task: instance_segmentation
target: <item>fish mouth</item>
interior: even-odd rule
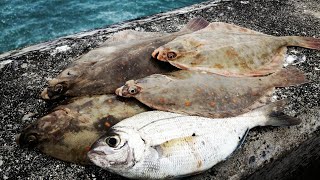
[[[115,94],[119,96],[122,96],[122,92],[123,86],[121,87],[116,89]]]
[[[21,134],[17,134],[16,136],[15,134],[15,140],[16,144],[20,145],[18,144],[20,144],[19,141],[20,143],[20,138]]]
[[[153,51],[152,56],[152,57],[161,61],[165,61],[168,60],[164,57],[166,57],[166,53],[164,52],[165,48],[161,46],[162,47],[160,47]]]
[[[41,95],[39,95],[43,98],[41,99],[49,100],[50,98],[48,94],[48,88],[45,88],[41,93]]]

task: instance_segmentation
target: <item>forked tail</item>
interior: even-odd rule
[[[267,120],[266,125],[277,126],[288,126],[297,125],[301,123],[301,120],[297,118],[290,116],[287,115],[283,113],[284,106],[287,104],[287,100],[286,99],[284,100],[277,101],[275,102],[270,104],[263,107]]]

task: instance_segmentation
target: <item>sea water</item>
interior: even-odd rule
[[[204,1],[205,0],[0,0],[0,53],[45,41],[67,35],[96,28],[101,28],[111,24],[117,23],[122,21],[136,18],[161,12],[165,12],[173,9],[186,6]]]

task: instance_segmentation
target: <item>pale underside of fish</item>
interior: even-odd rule
[[[300,120],[285,115],[277,110],[280,110],[274,106],[282,106],[284,102],[276,102],[277,105],[273,104],[266,106],[236,117],[217,119],[212,119],[195,116],[190,116],[160,111],[153,111],[142,113],[127,119],[117,124],[110,129],[108,133],[95,143],[87,155],[93,163],[103,168],[126,177],[139,179],[143,178],[152,179],[158,179],[171,178],[185,176],[199,173],[210,168],[219,162],[225,160],[243,141],[248,130],[256,126],[262,126],[271,125],[276,126],[295,125],[300,123]]]
[[[269,76],[257,77],[227,77],[205,72],[182,70],[174,72],[164,75],[160,74],[156,74],[140,79],[127,81],[125,85],[116,90],[117,95],[125,97],[134,97],[144,104],[154,109],[191,115],[195,115],[214,118],[221,117],[232,117],[249,111],[265,104],[267,104],[271,101],[271,97],[275,87],[283,87],[301,84],[307,82],[306,78],[302,72],[293,67],[289,67]]]
[[[17,139],[18,144],[23,147],[36,148],[48,155],[61,160],[81,164],[89,164],[90,162],[87,158],[86,154],[88,151],[90,146],[113,125],[124,119],[148,110],[148,108],[137,101],[121,99],[113,95],[99,95],[101,96],[84,97],[71,99],[68,104],[58,106],[50,113],[34,122],[34,123],[24,129]]]
[[[219,22],[214,23],[210,23],[210,25],[203,29],[193,33],[180,36],[155,50],[152,54],[153,57],[163,61],[167,61],[171,64],[181,69],[196,70],[209,72],[227,76],[235,76],[239,77],[244,76],[262,76],[270,74],[280,70],[283,65],[288,46],[298,46],[307,48],[320,50],[320,39],[308,37],[289,36],[279,37],[268,35],[245,28],[230,24]]]
[[[114,93],[115,89],[121,85],[126,81],[135,78],[141,78],[152,74],[170,72],[176,69],[172,66],[169,66],[165,63],[160,63],[156,60],[152,58],[151,53],[158,47],[172,40],[177,36],[189,33],[206,27],[209,23],[202,18],[195,18],[188,23],[186,27],[175,33],[163,33],[141,32],[137,32],[130,30],[124,32],[120,32],[116,34],[107,42],[100,47],[89,52],[81,57],[70,67],[65,70],[56,78],[50,81],[49,80],[49,85],[41,94],[42,98],[47,99],[53,99],[62,96],[73,96],[90,95]]]

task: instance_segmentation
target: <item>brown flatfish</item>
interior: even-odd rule
[[[205,28],[196,32],[177,37],[177,38],[158,48],[151,55],[161,61],[167,61],[171,64],[181,69],[196,70],[209,72],[227,76],[233,76],[237,77],[244,76],[264,76],[278,71],[282,68],[287,50],[287,46],[298,46],[307,48],[320,50],[320,39],[310,37],[288,36],[279,37],[268,35],[245,28],[230,24],[219,22],[211,23]]]
[[[121,86],[125,81],[132,79],[140,78],[157,73],[164,73],[173,71],[176,67],[169,66],[165,63],[161,63],[151,57],[151,53],[158,47],[172,40],[178,36],[193,32],[206,27],[209,23],[202,18],[195,18],[188,23],[185,27],[178,32],[167,34],[163,33],[137,32],[131,31],[121,32],[116,35],[109,41],[98,48],[91,51],[84,55],[68,68],[61,73],[58,77],[49,81],[49,86],[42,91],[41,95],[43,99],[54,99],[63,96],[73,96],[92,95],[113,93],[117,87]]]
[[[117,95],[125,97],[134,97],[144,104],[152,108],[159,110],[191,115],[195,115],[213,118],[232,117],[247,112],[270,102],[273,91],[275,87],[282,87],[296,85],[307,82],[302,72],[293,67],[289,67],[271,75],[260,77],[227,77],[205,72],[191,71],[183,70],[170,73],[166,75],[156,74],[140,79],[127,81],[125,85],[116,90]]]
[[[141,103],[134,99],[128,99],[116,97],[115,95],[96,95],[98,96],[75,98],[71,99],[67,104],[58,106],[50,113],[40,118],[23,130],[21,134],[17,136],[17,142],[21,147],[36,148],[48,155],[61,160],[81,164],[89,164],[90,162],[87,158],[86,154],[89,150],[90,146],[112,126],[124,119],[149,110],[149,108]]]

